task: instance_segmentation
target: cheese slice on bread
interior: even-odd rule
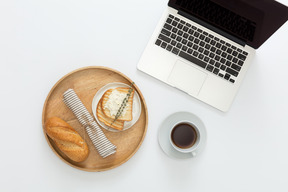
[[[119,88],[111,89],[107,90],[102,97],[102,110],[104,114],[108,117],[112,119],[115,119],[115,117],[118,111],[122,104],[124,99],[127,95],[129,91],[129,88],[127,87],[117,87]],[[118,120],[127,121],[131,121],[132,119],[133,99],[134,94],[134,90],[132,90],[132,91],[124,109],[121,114],[117,119]]]
[[[102,107],[102,99],[101,99],[98,104],[97,106],[96,113],[98,120],[102,122],[106,125],[110,127],[118,130],[122,130],[124,126],[124,121],[118,120],[117,119],[114,123],[113,121],[115,120],[111,118],[106,116],[103,112]]]

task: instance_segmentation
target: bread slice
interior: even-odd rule
[[[115,89],[116,90],[121,93],[124,93],[125,95],[126,96],[129,90],[129,88],[127,87],[117,87],[119,88],[111,89],[107,90],[102,97],[102,109],[104,114],[108,117],[112,119],[115,119],[115,116],[116,114],[111,115],[110,111],[108,107],[106,107],[107,102],[109,101],[109,97],[112,93]],[[117,120],[127,121],[131,121],[133,117],[132,118],[133,100],[134,94],[134,90],[132,91],[126,106],[120,117],[119,116]],[[120,106],[115,110],[119,111],[118,110],[120,107],[123,100],[121,100]]]
[[[113,121],[114,119],[108,117],[103,113],[102,108],[102,98],[98,103],[96,111],[96,113],[98,120],[102,122],[106,125],[112,128],[119,130],[123,130],[124,125],[124,121],[118,120],[117,119],[114,123]]]

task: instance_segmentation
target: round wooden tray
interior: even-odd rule
[[[118,71],[105,67],[100,67],[87,67],[76,70],[66,75],[56,83],[49,93],[44,104],[42,116],[42,126],[48,144],[58,157],[66,163],[75,168],[86,171],[105,171],[116,167],[126,162],[134,155],[141,145],[144,139],[146,133],[148,121],[148,116],[146,104],[143,96],[136,84],[133,85],[140,97],[142,111],[139,120],[130,129],[119,132],[112,132],[102,129],[104,133],[111,142],[117,146],[117,152],[114,154],[105,158],[101,157],[96,150],[84,129],[70,110],[63,102],[63,94],[67,89],[71,88],[75,91],[82,102],[92,116],[92,100],[97,91],[106,84],[114,82],[121,82],[129,85],[133,82],[127,77]],[[47,119],[54,116],[56,116],[64,120],[74,128],[82,137],[87,142],[90,152],[88,157],[85,161],[78,163],[71,160],[63,153],[59,150],[53,141],[48,136],[45,132],[45,123]]]

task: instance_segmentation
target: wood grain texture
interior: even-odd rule
[[[140,97],[142,110],[139,120],[130,129],[119,132],[110,132],[104,129],[102,129],[104,133],[111,142],[117,146],[117,153],[106,158],[102,158],[98,153],[92,143],[85,130],[78,121],[74,115],[70,110],[63,102],[63,93],[68,89],[72,87],[84,105],[92,116],[92,101],[94,96],[99,89],[108,83],[117,82],[125,83],[129,85],[133,82],[123,74],[113,69],[95,66],[96,67],[87,67],[76,70],[66,75],[55,84],[49,93],[44,104],[42,116],[42,126],[47,142],[56,155],[66,163],[75,168],[85,171],[105,171],[116,167],[128,161],[137,151],[141,145],[145,137],[148,125],[148,114],[146,104],[142,94],[137,86],[137,82],[135,82],[134,87]],[[88,158],[84,161],[80,163],[76,163],[72,161],[59,150],[54,142],[47,135],[44,128],[46,120],[54,116],[61,118],[71,125],[81,136],[87,143],[90,151]]]

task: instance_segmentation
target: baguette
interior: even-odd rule
[[[77,132],[67,123],[63,120],[57,117],[51,117],[46,121],[45,126],[45,130],[48,136],[55,142],[57,146],[67,157],[76,162],[81,162],[85,160],[88,157],[89,151],[87,144]]]
[[[111,113],[108,107],[107,106],[108,101],[109,103],[110,96],[114,90],[116,90],[122,94],[124,93],[126,96],[127,92],[128,94],[129,88],[123,87],[119,87],[115,89],[110,89],[106,91],[102,97],[102,109],[104,114],[108,117],[112,119],[115,119],[115,114],[113,115],[111,115]],[[119,118],[118,116],[118,120],[127,121],[131,121],[133,117],[132,116],[133,102],[134,90],[132,91],[124,111],[125,111],[125,113],[123,112]],[[123,100],[121,100],[120,106],[116,109],[118,110],[120,107]]]

